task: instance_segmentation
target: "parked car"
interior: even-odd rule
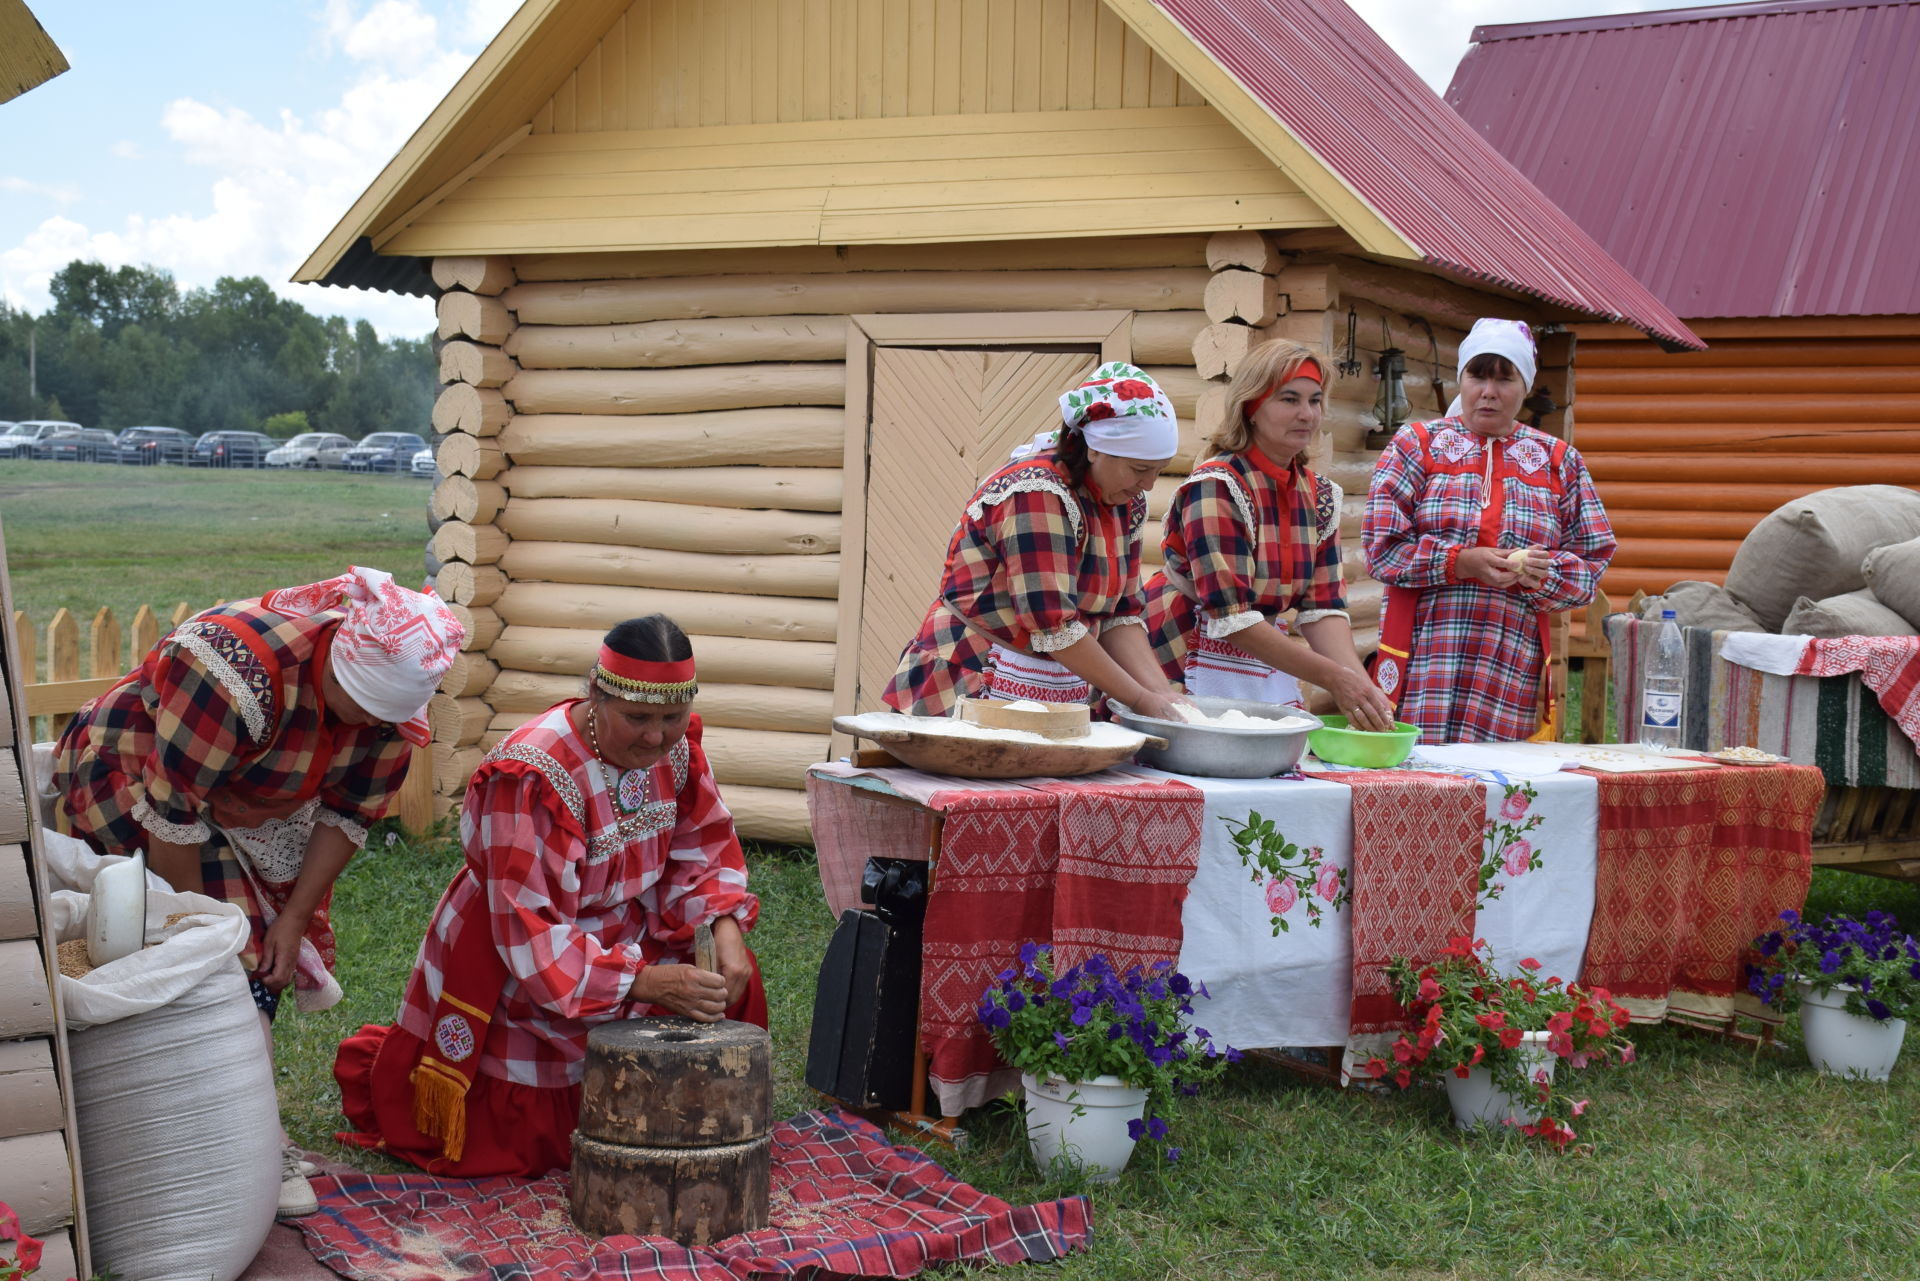
[[[184,430],[163,426],[135,426],[122,431],[119,441],[118,458],[121,463],[130,465],[185,464],[193,445],[194,438]]]
[[[344,453],[342,463],[346,470],[380,472],[398,474],[410,467],[412,457],[418,452],[427,448],[425,441],[417,434],[400,432],[375,432],[365,437],[355,446]]]
[[[33,446],[42,439],[62,432],[80,429],[80,424],[66,421],[44,420],[28,420],[13,424],[0,439],[0,459],[16,459],[23,460],[33,458]]]
[[[296,436],[266,454],[263,463],[268,468],[288,468],[319,469],[325,465],[322,460],[323,452],[331,450],[336,457],[355,444],[348,436],[329,432],[308,432]]]
[[[437,474],[435,457],[430,447],[417,451],[412,457],[410,467],[413,476],[433,479]]]
[[[259,432],[225,430],[205,433],[196,439],[188,460],[189,466],[256,468],[274,447],[272,439]]]
[[[37,459],[50,461],[95,463],[115,461],[117,448],[116,436],[112,431],[98,428],[77,428],[44,437],[33,444],[32,456]]]

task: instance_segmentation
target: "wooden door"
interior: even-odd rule
[[[1013,446],[1059,423],[1058,397],[1090,374],[1101,358],[1098,350],[878,347],[873,350],[866,492],[863,593],[856,709],[874,709],[895,670],[901,651],[916,633],[939,585],[946,549],[966,501],[981,481],[1005,464]]]

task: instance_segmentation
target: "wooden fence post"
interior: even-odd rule
[[[160,635],[158,619],[149,605],[142,603],[132,621],[130,631],[132,657],[134,662],[141,662],[157,643]]]
[[[90,638],[89,675],[96,679],[106,678],[116,679],[123,674],[121,641],[117,619],[110,608],[102,607],[93,619]]]
[[[38,640],[30,619],[24,611],[16,609],[13,614],[14,639],[21,672],[26,683],[31,684],[37,680],[38,660]]]
[[[48,683],[80,680],[81,676],[78,624],[68,609],[62,606],[56,613],[47,628],[48,661]],[[57,739],[71,719],[70,713],[51,717],[51,736]]]

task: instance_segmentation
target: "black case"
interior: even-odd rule
[[[917,1021],[921,947],[928,865],[910,860],[869,859],[862,878],[874,910],[846,909],[832,937],[818,976],[805,1080],[809,1086],[851,1107],[901,1109],[910,1106]]]

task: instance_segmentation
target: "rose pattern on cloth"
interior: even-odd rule
[[[1304,900],[1307,925],[1319,928],[1325,911],[1337,912],[1352,900],[1347,870],[1325,861],[1323,846],[1303,847],[1287,840],[1270,819],[1263,818],[1257,811],[1249,811],[1245,822],[1223,817],[1243,865],[1256,885],[1265,883],[1264,895],[1275,937],[1291,928],[1286,916]]]
[[[1541,850],[1526,838],[1541,825],[1542,817],[1529,811],[1539,794],[1530,782],[1504,784],[1504,793],[1498,807],[1498,819],[1488,818],[1483,825],[1483,852],[1479,873],[1479,903],[1483,905],[1499,898],[1504,888],[1494,877],[1503,870],[1509,878],[1516,878],[1542,866]]]

